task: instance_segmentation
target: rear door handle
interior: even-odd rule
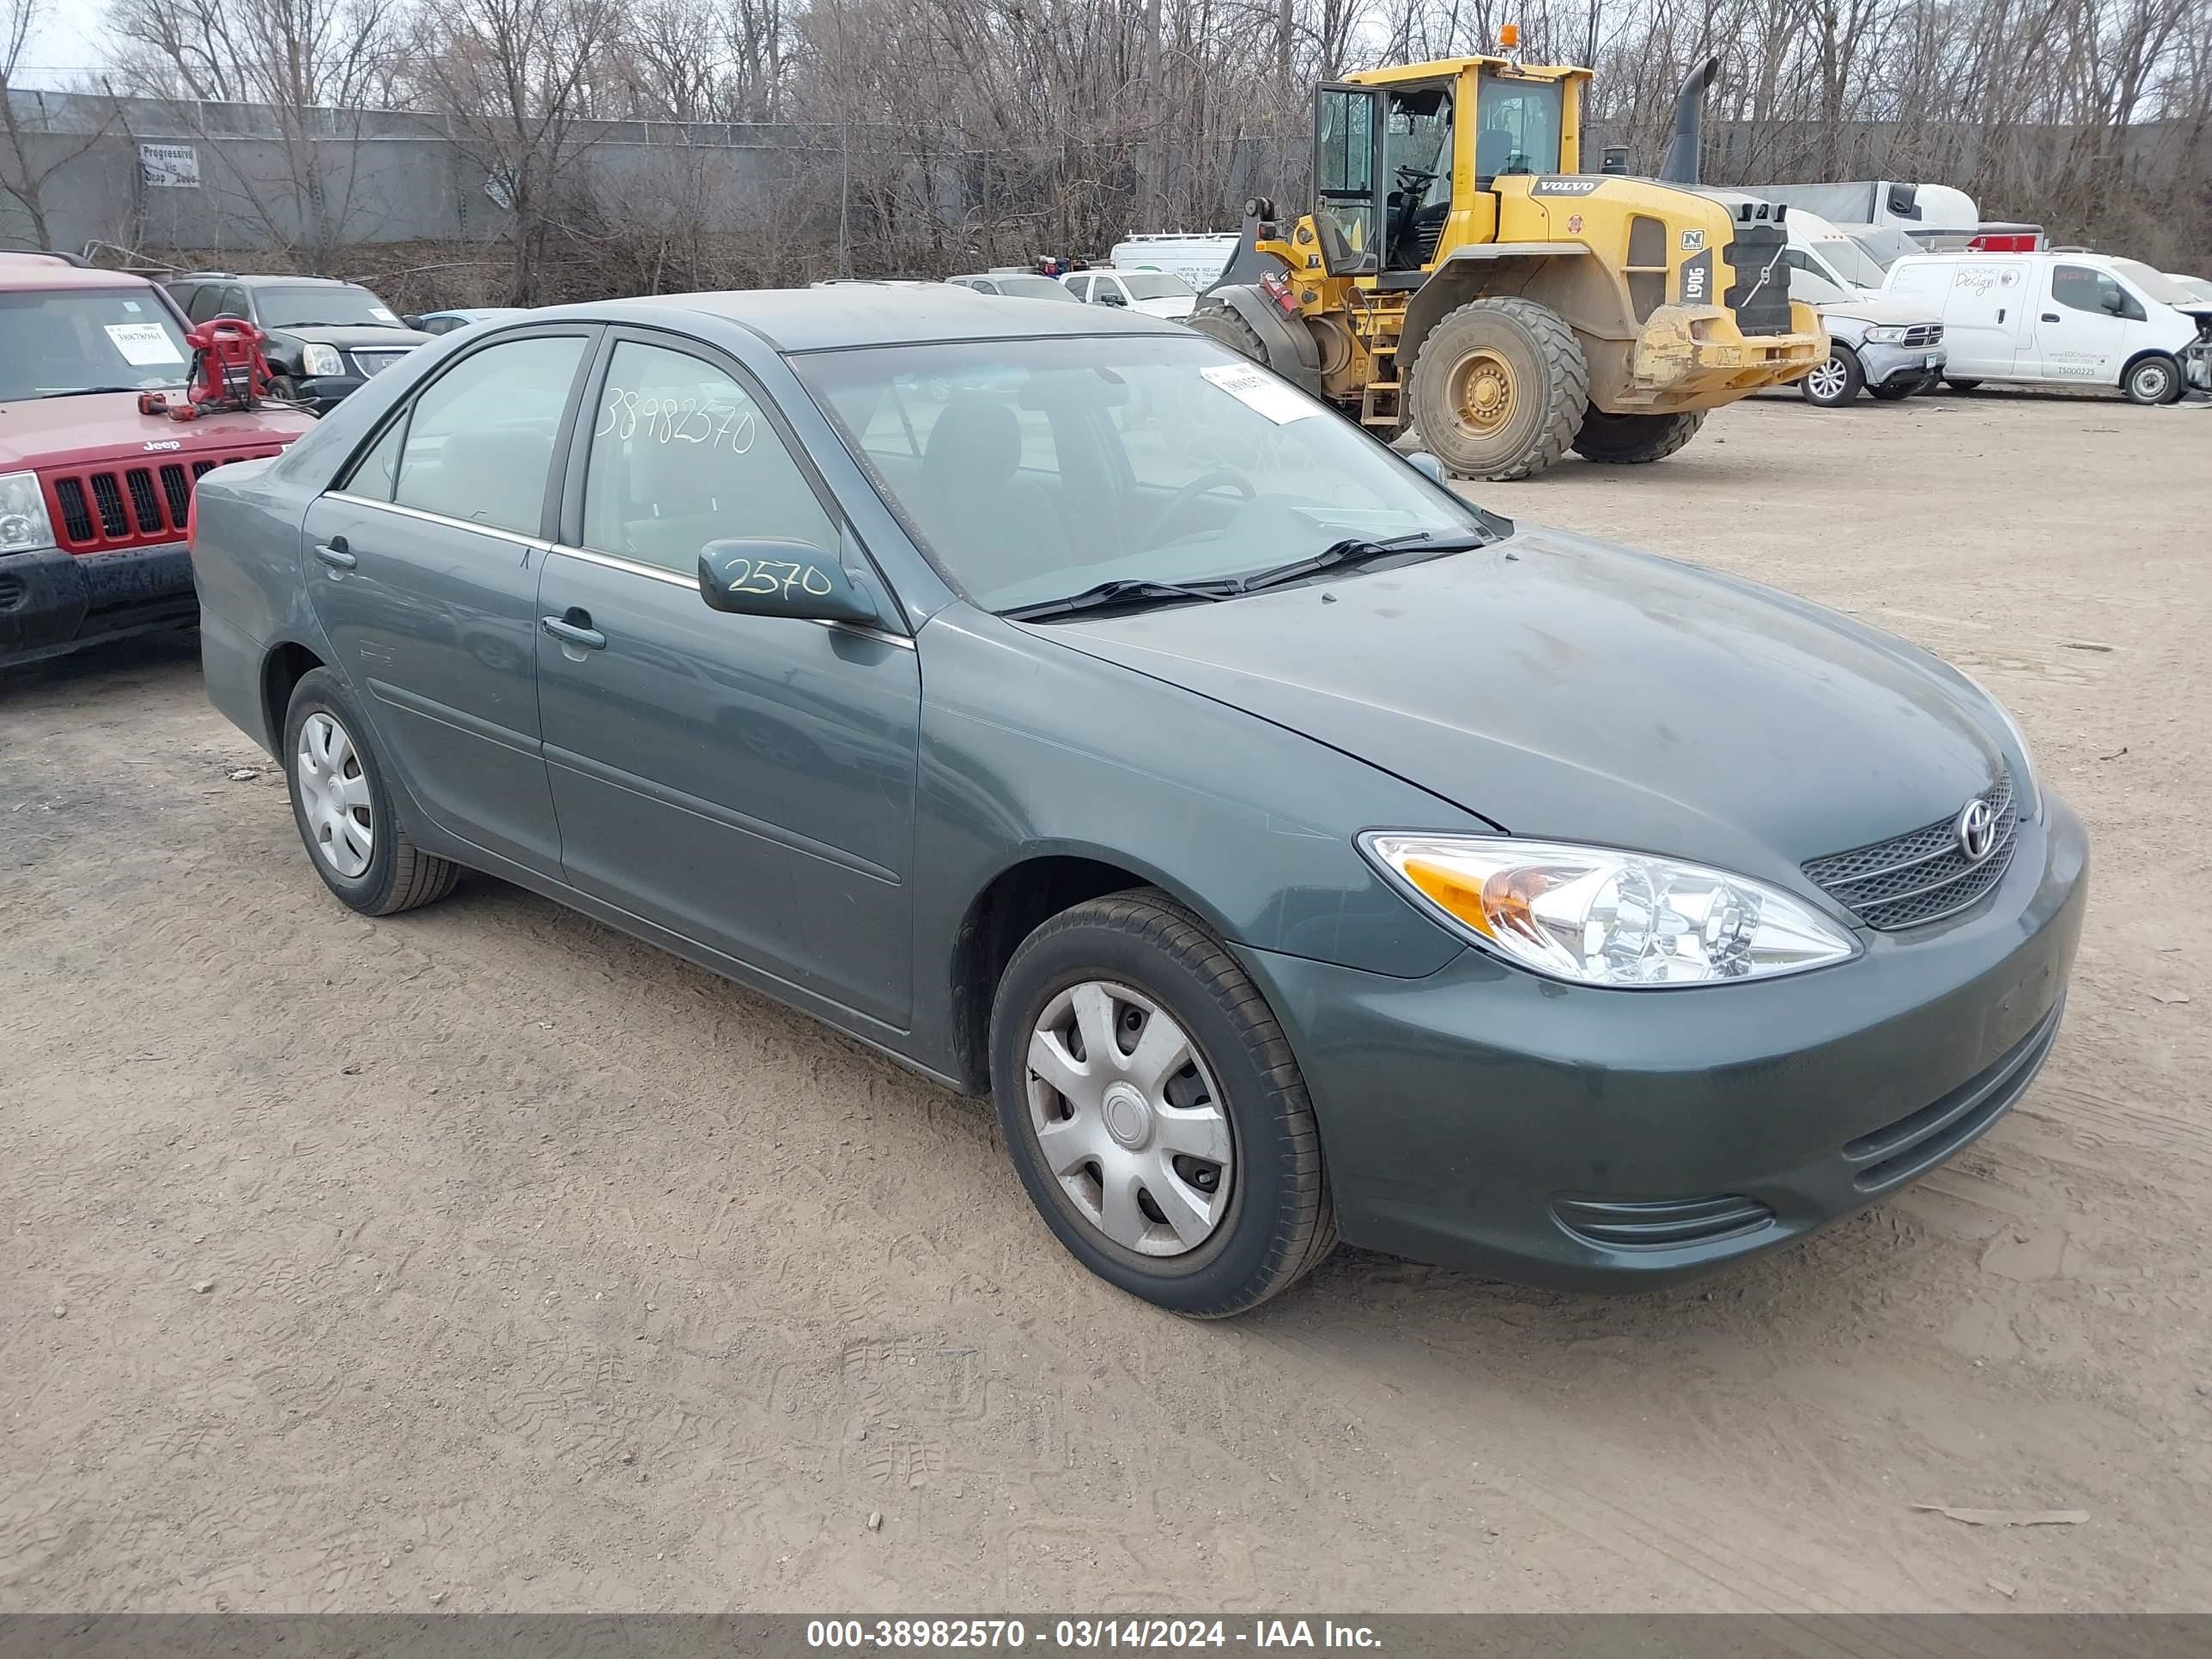
[[[604,649],[608,642],[605,634],[591,627],[588,613],[573,608],[565,617],[547,616],[541,618],[541,627],[545,633],[567,646],[592,650]]]
[[[318,559],[336,571],[348,571],[357,568],[358,557],[349,550],[344,536],[334,536],[326,543],[315,543],[313,550]]]
[[[2057,313],[2045,313],[2041,314],[2041,321],[2056,323],[2062,320],[2061,317]]]

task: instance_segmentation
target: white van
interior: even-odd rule
[[[2039,384],[2117,386],[2139,404],[2172,403],[2191,386],[2212,392],[2212,306],[2142,262],[2094,253],[2019,254],[1942,253],[1902,257],[1887,271],[1885,293],[1927,304],[1942,314],[1946,324],[1947,382],[1963,391],[1985,380]]]
[[[1200,234],[1151,234],[1133,235],[1113,246],[1108,262],[1120,270],[1158,270],[1176,276],[1201,294],[1219,278],[1240,241],[1238,232]]]

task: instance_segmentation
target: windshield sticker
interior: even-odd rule
[[[132,367],[182,364],[185,359],[161,326],[155,322],[105,325],[105,331],[118,354]]]
[[[1203,378],[1279,425],[1320,415],[1323,407],[1255,366],[1207,366],[1199,370]]]
[[[381,323],[388,325],[397,325],[399,320],[396,314],[381,305],[372,305],[369,308],[370,313]]]

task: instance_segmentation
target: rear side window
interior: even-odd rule
[[[586,343],[579,337],[537,337],[497,343],[471,355],[421,392],[407,421],[393,498],[398,504],[526,536],[539,534],[545,490],[560,423]]]
[[[704,543],[715,539],[761,538],[796,540],[832,550],[838,545],[836,527],[776,429],[747,390],[712,364],[685,353],[626,340],[616,345],[595,410],[583,501],[583,539],[588,548],[691,575]]]

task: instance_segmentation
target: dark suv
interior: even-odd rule
[[[256,323],[268,336],[263,349],[273,378],[272,395],[299,400],[322,412],[432,336],[408,327],[374,293],[357,284],[325,278],[289,276],[243,276],[204,270],[173,278],[164,285],[195,325],[219,316],[240,317]]]

